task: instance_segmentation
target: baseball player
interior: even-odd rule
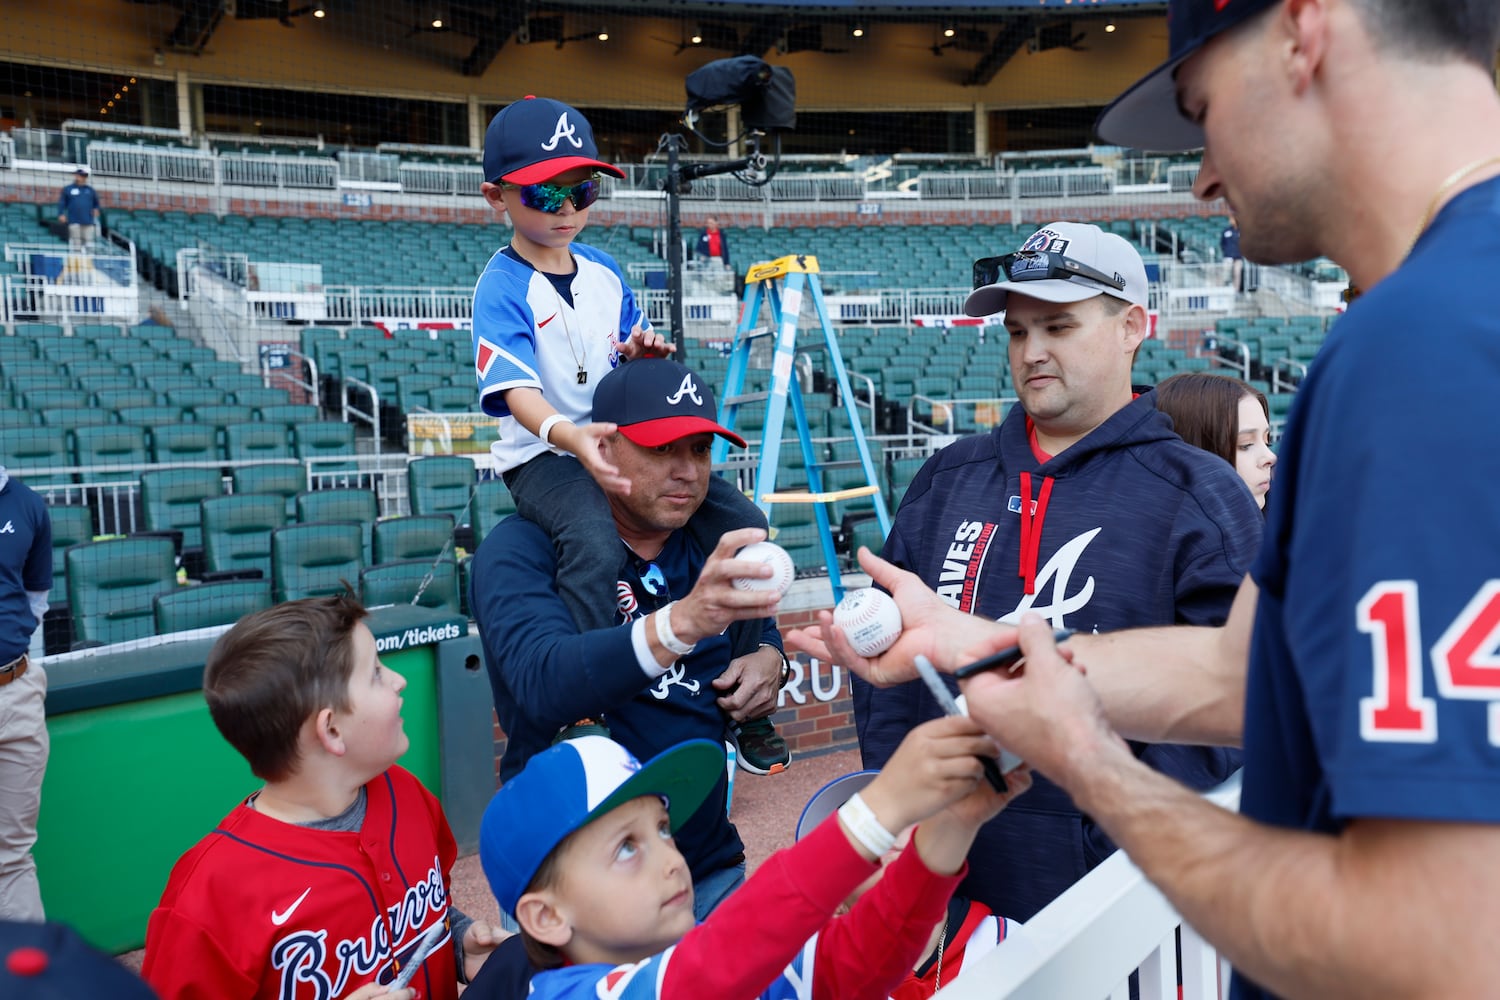
[[[598,443],[614,428],[593,418],[593,398],[600,379],[629,358],[664,357],[675,349],[653,330],[611,255],[575,242],[601,189],[600,172],[622,178],[621,170],[599,160],[590,124],[576,109],[557,101],[529,96],[500,110],[486,129],[482,196],[513,224],[512,240],[492,257],[475,287],[473,334],[481,409],[500,418],[500,433],[490,452],[522,515],[548,533],[558,554],[557,590],[581,631],[620,625],[614,569],[618,538],[610,508],[601,490],[629,490],[628,480],[602,454]],[[689,527],[703,551],[711,551],[726,532],[745,527],[767,528],[765,516],[730,482],[717,475]],[[731,718],[740,768],[758,774],[778,773],[791,763],[788,747],[767,716]],[[752,639],[735,649],[735,658],[765,656]]]
[[[703,922],[694,925],[692,877],[670,834],[706,800],[722,778],[726,759],[719,743],[696,739],[670,747],[642,765],[617,743],[595,735],[564,741],[537,755],[496,793],[480,826],[480,860],[501,908],[515,915],[537,972],[531,980],[532,1000],[696,1000],[703,997],[826,1000],[883,1000],[910,969],[952,893],[975,829],[1029,785],[1024,771],[1005,796],[983,783],[977,754],[994,754],[994,746],[969,719],[951,716],[915,729],[881,774],[793,847],[773,855],[741,889]],[[918,823],[912,842],[845,917],[832,916],[849,892],[880,872],[879,859],[895,844],[893,832]]]
[[[165,1000],[340,998],[456,998],[458,981],[475,972],[505,933],[461,914],[449,902],[449,876],[457,847],[436,798],[395,762],[409,746],[400,715],[404,678],[381,665],[361,606],[348,595],[288,602],[244,618],[216,642],[205,666],[204,690],[215,725],[266,783],[179,860],[148,923],[143,976]]]
[[[1087,678],[1058,656],[1044,622],[1022,623],[1023,670],[979,675],[965,685],[970,713],[1059,785],[1123,847],[1184,917],[1235,963],[1234,996],[1493,996],[1500,906],[1500,723],[1496,652],[1500,634],[1500,516],[1492,495],[1500,476],[1500,323],[1489,277],[1500,262],[1500,100],[1494,82],[1500,7],[1491,0],[1171,0],[1169,61],[1105,111],[1098,128],[1106,143],[1161,150],[1205,146],[1196,193],[1234,205],[1246,258],[1270,264],[1327,254],[1365,291],[1334,327],[1299,391],[1284,435],[1263,545],[1225,626],[1073,637],[1064,648]],[[886,681],[926,649],[950,667],[1014,641],[1017,631],[955,614],[912,578],[870,559],[866,565],[895,595],[907,629],[879,660],[840,660]],[[1139,738],[1239,742],[1246,748],[1241,815],[1221,811],[1124,754],[1116,731]]]

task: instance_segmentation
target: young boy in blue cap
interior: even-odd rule
[[[964,858],[976,829],[1029,784],[1024,770],[1003,797],[982,781],[978,754],[995,755],[995,746],[970,719],[950,716],[915,728],[878,777],[799,843],[774,855],[703,923],[694,926],[691,879],[671,835],[723,775],[724,753],[705,739],[680,743],[642,765],[617,743],[590,735],[553,745],[496,793],[481,823],[481,863],[502,908],[515,916],[536,972],[530,986],[535,1000],[580,1000],[607,995],[621,1000],[794,995],[819,1000],[883,1000],[913,965],[965,869]],[[913,849],[904,851],[845,916],[833,915],[847,895],[874,874],[898,831],[914,823]],[[471,988],[484,997],[482,971]]]
[[[621,170],[600,160],[590,125],[576,109],[555,100],[530,96],[506,106],[492,119],[485,136],[483,197],[514,226],[511,242],[493,256],[475,286],[473,315],[475,361],[482,411],[500,418],[500,433],[490,452],[523,517],[541,526],[553,540],[559,557],[558,590],[582,632],[618,626],[613,554],[621,544],[602,490],[629,491],[629,482],[600,454],[599,441],[615,427],[592,421],[593,391],[602,377],[629,358],[665,356],[675,349],[653,330],[612,256],[576,241],[601,190],[601,172],[623,178]],[[704,552],[712,551],[723,533],[742,527],[768,527],[763,514],[730,483],[715,476],[707,500],[689,527]],[[790,764],[789,751],[767,717],[732,724],[741,767],[756,774],[776,773]],[[765,655],[751,642],[735,651],[735,656]]]

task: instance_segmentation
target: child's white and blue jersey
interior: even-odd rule
[[[548,449],[510,414],[502,396],[506,390],[524,386],[542,391],[556,411],[579,425],[592,421],[592,397],[599,380],[620,363],[619,346],[637,325],[649,330],[650,324],[612,256],[589,246],[574,243],[570,248],[577,268],[572,276],[551,276],[537,271],[507,246],[493,255],[476,284],[473,303],[473,340],[476,372],[482,411],[500,418],[499,439],[490,447],[497,473],[519,466]],[[581,384],[577,374],[581,366],[588,378]]]
[[[1252,574],[1259,587],[1248,678],[1244,739],[1243,814],[1275,826],[1336,834],[1356,818],[1500,824],[1500,507],[1493,494],[1500,477],[1500,321],[1490,281],[1500,263],[1500,179],[1461,192],[1443,209],[1402,266],[1359,299],[1333,328],[1300,389],[1282,441],[1264,543]],[[1436,385],[1414,383],[1409,358],[1422,351]],[[1240,976],[1234,994],[1243,999],[1270,995]]]

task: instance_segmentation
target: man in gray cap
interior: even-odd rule
[[[1500,923],[1500,660],[1500,518],[1492,495],[1500,474],[1500,319],[1490,290],[1500,261],[1500,110],[1494,79],[1500,8],[1494,0],[1170,0],[1170,59],[1105,111],[1098,128],[1106,142],[1164,151],[1205,146],[1196,194],[1228,201],[1239,220],[1246,259],[1272,264],[1330,255],[1365,292],[1335,326],[1300,390],[1284,435],[1262,549],[1223,628],[1176,628],[1072,638],[1059,656],[1045,622],[1022,621],[1023,671],[982,673],[964,686],[972,716],[1071,795],[1131,856],[1181,914],[1236,964],[1233,996],[1493,996]],[[866,568],[895,593],[906,625],[900,641],[876,661],[845,655],[839,661],[885,683],[911,676],[911,657],[924,651],[948,669],[1017,641],[1017,630],[954,614],[910,576],[870,559]],[[1122,754],[1118,734],[1245,746],[1242,816],[1221,810]],[[1420,396],[1422,435],[1411,424],[1412,375],[1441,370],[1441,383]],[[853,654],[826,626],[802,646]]]
[[[1249,493],[1226,462],[1183,443],[1149,393],[1137,396],[1131,385],[1132,358],[1148,331],[1146,270],[1130,243],[1093,225],[1059,222],[1038,229],[1016,252],[977,260],[966,312],[978,316],[1003,312],[1009,339],[1009,363],[1020,401],[993,432],[962,439],[927,461],[906,492],[884,550],[885,558],[913,570],[949,604],[967,613],[1011,622],[1028,610],[1044,614],[1055,627],[1091,631],[1176,623],[1221,624],[1259,543],[1262,520]],[[1008,916],[1027,920],[1115,849],[1106,836],[1056,785],[1038,778],[1031,792],[986,826],[975,841],[963,893]],[[913,725],[943,713],[929,691],[918,683],[878,691],[860,680],[853,689],[856,724],[866,767],[881,768]],[[1160,745],[1136,748],[1143,761],[1198,789],[1219,784],[1239,766],[1237,753],[1209,748]]]

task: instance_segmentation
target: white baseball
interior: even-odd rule
[[[856,653],[866,657],[874,656],[888,649],[900,635],[903,625],[899,610],[893,599],[882,591],[866,588],[851,591],[839,602],[833,613],[833,623],[843,631]]]
[[[751,577],[741,577],[734,580],[735,587],[742,590],[763,591],[774,591],[783,596],[791,585],[795,577],[795,568],[790,556],[782,547],[770,542],[762,541],[745,546],[736,554],[735,559],[759,562],[769,565],[773,570],[771,578]]]

